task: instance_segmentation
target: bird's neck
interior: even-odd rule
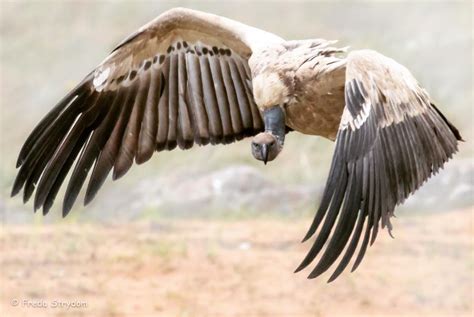
[[[274,135],[277,139],[281,146],[283,146],[286,132],[285,115],[283,108],[279,106],[273,106],[275,107],[266,108],[263,112],[263,116],[265,128],[265,132],[268,132]]]

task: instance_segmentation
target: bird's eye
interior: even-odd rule
[[[257,143],[252,143],[252,146],[256,148],[260,147],[259,146],[259,144]]]
[[[273,146],[275,142],[273,141],[268,145]]]

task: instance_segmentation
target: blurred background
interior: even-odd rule
[[[8,316],[172,316],[471,316],[473,308],[473,221],[474,189],[472,81],[473,66],[472,3],[468,1],[355,2],[251,1],[85,1],[1,1],[0,6],[0,125],[0,215],[2,222],[0,237],[0,315]],[[222,15],[277,34],[287,39],[322,38],[340,40],[338,44],[352,49],[371,48],[393,58],[410,69],[441,110],[459,129],[465,140],[454,160],[395,212],[393,241],[384,230],[355,273],[346,272],[333,283],[327,285],[328,274],[316,280],[306,280],[309,270],[296,274],[292,273],[309,249],[311,243],[299,244],[311,221],[323,188],[333,150],[333,143],[321,138],[289,133],[283,152],[276,161],[264,166],[251,157],[249,140],[227,146],[205,147],[157,154],[146,165],[136,166],[118,182],[108,181],[91,204],[85,209],[79,203],[65,220],[60,217],[61,192],[51,212],[46,217],[32,212],[32,203],[22,205],[20,196],[13,199],[8,196],[16,173],[15,160],[21,146],[37,122],[126,36],[164,11],[175,6],[183,6]],[[48,308],[29,307],[22,301],[45,302]],[[80,307],[52,307],[54,302],[73,303]]]

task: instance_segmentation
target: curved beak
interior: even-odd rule
[[[261,152],[264,163],[266,166],[268,159],[268,144],[263,144],[261,147]]]

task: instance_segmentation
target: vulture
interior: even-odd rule
[[[18,173],[13,185],[12,197],[22,191],[24,203],[34,194],[34,210],[42,208],[44,214],[48,213],[66,176],[70,173],[62,206],[63,217],[68,214],[88,177],[84,205],[92,200],[111,171],[114,180],[123,176],[134,162],[141,164],[149,160],[154,152],[190,148],[194,145],[227,144],[252,136],[251,150],[253,157],[265,163],[274,160],[283,149],[286,132],[293,131],[308,135],[316,135],[335,141],[335,149],[328,177],[319,207],[303,241],[315,236],[311,247],[296,272],[315,262],[308,278],[314,278],[336,265],[329,282],[339,276],[353,258],[352,271],[358,267],[369,245],[375,241],[379,228],[391,228],[390,220],[395,208],[434,174],[457,152],[461,135],[433,103],[428,94],[406,68],[395,61],[372,50],[358,50],[347,53],[347,48],[337,48],[334,41],[316,39],[287,41],[278,36],[224,17],[183,8],[176,8],[165,12],[125,39],[39,122],[28,137],[20,151],[17,162]]]

